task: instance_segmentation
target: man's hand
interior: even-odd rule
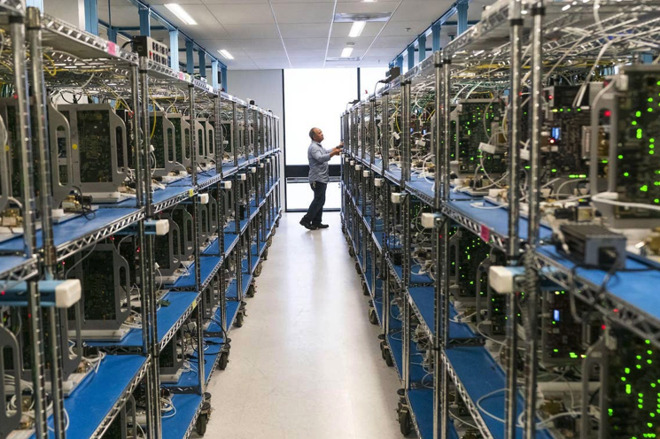
[[[341,149],[343,149],[344,145],[344,144],[343,140],[336,148]]]
[[[338,146],[339,147],[335,147],[330,153],[331,158],[332,157],[341,154],[342,150],[342,148]]]

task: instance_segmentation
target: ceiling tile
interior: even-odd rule
[[[277,22],[281,24],[292,23],[302,24],[323,23],[330,23],[333,17],[333,3],[283,3],[281,4],[272,4],[274,9]]]
[[[219,22],[225,24],[257,24],[274,23],[272,12],[268,4],[252,4],[248,5],[238,4],[226,4],[220,5],[217,4],[213,5],[207,5],[209,9]]]
[[[305,24],[296,24],[280,23],[279,26],[283,38],[327,38],[330,28],[329,23]]]
[[[327,43],[327,38],[302,38],[300,39],[286,39],[284,40],[287,50],[304,49],[321,49],[325,50]]]
[[[411,41],[422,32],[431,24],[427,21],[401,22],[396,22],[390,21],[384,28],[380,36],[407,36],[410,42]]]
[[[279,38],[279,34],[274,23],[272,24],[224,24],[223,27],[228,33],[232,39],[264,39]]]
[[[431,22],[438,18],[454,4],[453,0],[424,1],[422,0],[404,0],[403,4],[397,10],[390,20],[393,21],[424,21],[428,23],[427,26],[431,24]]]

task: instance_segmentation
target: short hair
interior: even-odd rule
[[[309,134],[310,139],[314,140],[314,136],[316,127],[314,127],[310,129]]]

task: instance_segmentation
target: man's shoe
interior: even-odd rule
[[[324,229],[329,228],[329,225],[325,224],[312,224],[312,226],[318,229]]]
[[[316,230],[317,227],[313,225],[309,222],[307,222],[302,219],[301,218],[300,224],[309,230]]]

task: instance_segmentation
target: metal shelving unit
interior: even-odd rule
[[[596,127],[591,132],[591,152],[583,153],[577,169],[558,164],[560,154],[572,154],[571,125],[561,125],[561,133],[550,130],[575,112],[578,131],[603,124],[607,133],[612,104],[599,107],[601,119],[579,119],[613,86],[619,98],[627,96],[618,67],[658,58],[657,1],[580,3],[501,0],[484,9],[481,21],[402,76],[379,89],[369,100],[357,104],[340,116],[346,146],[342,157],[342,226],[368,297],[370,321],[381,326],[381,349],[387,364],[396,367],[401,383],[398,411],[402,434],[413,430],[422,438],[623,437],[623,427],[593,413],[618,413],[620,425],[622,419],[638,419],[637,401],[622,402],[635,385],[617,390],[616,379],[625,383],[627,373],[616,359],[618,354],[636,361],[630,346],[643,346],[651,356],[659,346],[660,306],[649,292],[660,281],[657,258],[631,253],[630,240],[624,269],[586,267],[556,247],[557,233],[563,220],[556,220],[552,209],[582,199],[580,206],[589,207],[588,187],[578,183],[594,178],[594,148],[610,148]],[[499,295],[488,285],[489,267],[495,265],[516,271],[516,294]],[[626,435],[641,437],[646,431],[647,422],[627,420]],[[414,224],[426,212],[429,241]],[[615,218],[606,208],[602,219],[591,220],[611,227]],[[654,227],[651,219],[642,225],[648,237]],[[558,379],[566,388],[560,391],[549,390]],[[628,68],[660,77],[660,71]],[[660,379],[660,371],[636,367]],[[611,153],[610,162],[631,152]],[[563,198],[560,189],[578,187]],[[643,238],[630,237],[643,248]],[[425,259],[429,266],[424,270],[418,262]],[[576,92],[561,101],[561,93]],[[558,411],[547,411],[554,402]],[[649,417],[649,431],[656,427]]]
[[[18,430],[21,410],[9,409],[0,437],[48,437],[50,428],[56,437],[102,437],[114,421],[133,422],[124,414],[139,392],[142,396],[142,428],[151,437],[189,437],[194,430],[202,434],[211,409],[204,389],[215,369],[226,368],[230,347],[226,337],[231,327],[242,324],[246,302],[242,301],[256,277],[281,217],[279,119],[271,113],[214,89],[205,82],[179,72],[46,15],[20,1],[0,3],[0,13],[14,17],[4,30],[6,48],[11,44],[14,61],[3,64],[1,74],[13,80],[12,92],[18,96],[20,129],[27,134],[16,148],[26,166],[14,171],[23,179],[22,205],[37,208],[22,213],[23,229],[0,243],[0,310],[4,319],[0,329],[17,359],[23,349],[31,363],[34,421],[28,430]],[[126,118],[123,128],[129,132],[123,158],[129,167],[119,169],[126,175],[128,197],[122,201],[89,204],[82,187],[74,187],[80,197],[75,202],[87,203],[81,214],[54,223],[51,212],[62,199],[52,196],[52,187],[78,145],[62,143],[69,140],[46,117],[68,98],[106,107]],[[70,313],[52,308],[52,285],[61,285],[72,270],[100,248],[119,248],[128,238],[134,247],[131,270],[135,269],[127,300],[115,297],[114,302],[137,308],[131,319],[135,319],[121,339],[109,340],[87,336],[83,345],[77,332],[85,305],[69,303]],[[178,208],[193,211],[191,263],[168,282],[157,281],[160,269],[155,263],[156,223]],[[182,176],[158,183],[154,181],[157,109],[172,111],[192,127],[206,126],[205,132],[183,131],[176,142],[182,155],[187,144],[190,166]],[[184,332],[192,343],[187,369],[176,384],[161,383],[160,357]],[[68,363],[62,359],[69,349],[90,366],[82,381],[64,396]],[[31,320],[25,335],[13,334],[16,297],[23,295]],[[23,53],[32,55],[30,87],[42,91],[29,106],[26,94],[28,82]],[[161,389],[167,388],[175,411],[161,413]],[[34,145],[47,153],[39,168],[32,169]],[[239,196],[247,196],[247,217],[242,223],[238,217]],[[256,251],[247,253],[251,263],[246,266],[240,243],[254,241]],[[26,382],[22,368],[7,371],[2,363],[3,374]],[[223,267],[234,258],[247,272],[237,273]],[[17,390],[15,382],[4,379],[2,396]],[[237,174],[253,174],[251,181],[238,183]],[[11,305],[3,306],[4,290],[11,291]],[[78,178],[76,172],[65,174],[65,185]],[[247,112],[250,111],[253,136],[248,138]],[[49,196],[35,197],[33,175],[40,193]],[[39,286],[49,299],[40,304]],[[50,365],[48,390],[45,382],[46,364]],[[37,213],[43,226],[36,231]],[[48,152],[58,163],[49,165]],[[83,302],[86,293],[82,278]],[[229,123],[231,132],[222,128]]]

